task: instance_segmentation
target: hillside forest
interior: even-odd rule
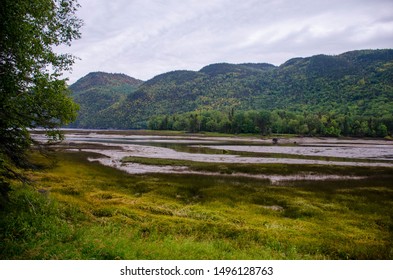
[[[226,133],[293,134],[317,136],[387,137],[393,135],[393,49],[353,51],[334,56],[326,55],[318,55],[306,58],[293,58],[279,66],[263,63],[228,64],[222,63],[209,65],[198,71],[179,70],[159,75],[145,82],[121,74],[91,73],[79,80],[70,87],[75,101],[80,104],[80,114],[76,121],[70,126],[80,128],[174,130],[193,132],[205,131]]]

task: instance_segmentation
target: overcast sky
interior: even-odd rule
[[[73,72],[67,75],[72,83],[90,72],[99,71],[114,73],[124,73],[130,76],[144,80],[148,80],[156,75],[174,70],[198,70],[208,64],[223,62],[235,63],[252,62],[265,62],[279,65],[294,57],[304,57],[320,54],[328,54],[333,55],[356,49],[393,48],[393,0],[164,0],[78,0],[82,6],[77,14],[84,22],[81,39],[73,42],[70,48],[62,48],[58,51],[71,53],[80,58],[73,66]]]

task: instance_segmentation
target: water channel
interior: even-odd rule
[[[68,150],[89,152],[93,152],[98,155],[88,159],[92,161],[97,161],[102,164],[120,169],[132,174],[155,173],[168,173],[212,175],[223,175],[206,172],[195,172],[184,166],[142,164],[138,163],[126,163],[121,160],[127,157],[180,160],[212,163],[263,164],[305,164],[318,165],[343,166],[391,167],[393,173],[393,142],[384,140],[321,138],[305,138],[301,137],[285,138],[279,138],[278,143],[274,144],[271,138],[262,139],[255,137],[208,137],[197,135],[164,136],[158,135],[141,135],[137,133],[120,131],[89,131],[82,130],[66,132],[66,140],[62,145],[68,146]],[[242,174],[236,173],[227,176],[244,176],[268,179],[274,182],[284,180],[310,180],[343,179],[343,176],[329,175],[301,174],[294,176],[276,176],[260,174]],[[350,177],[354,179],[359,179],[362,177]]]

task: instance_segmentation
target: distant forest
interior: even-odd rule
[[[174,71],[159,75],[147,81],[140,81],[122,74],[90,73],[71,86],[74,100],[81,105],[78,119],[70,126],[79,128],[126,129],[148,128],[156,130],[208,131],[230,133],[258,133],[266,135],[273,133],[324,136],[384,137],[393,135],[393,49],[352,51],[336,56],[320,55],[304,58],[293,58],[279,66],[263,63],[251,63],[237,64],[219,63],[206,66],[198,71]]]
[[[244,133],[268,135],[273,134],[296,134],[306,136],[333,136],[370,137],[385,137],[393,133],[393,117],[388,117],[378,118],[337,114],[330,114],[299,112],[288,112],[284,110],[237,111],[233,110],[228,112],[212,111],[190,112],[181,114],[153,116],[148,123],[148,128],[154,130],[170,130],[194,132],[214,132],[240,134]]]

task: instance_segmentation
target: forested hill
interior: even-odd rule
[[[80,108],[77,120],[71,125],[75,127],[94,128],[103,127],[103,120],[96,118],[98,112],[104,111],[109,107],[117,105],[121,102],[124,101],[126,96],[137,89],[143,82],[123,74],[112,74],[101,72],[93,72],[78,80],[77,82],[70,86],[74,99],[80,106]]]
[[[71,86],[77,102],[81,104],[82,111],[74,126],[96,128],[142,128],[147,127],[148,120],[157,115],[173,116],[177,114],[192,112],[196,114],[208,111],[215,111],[229,113],[253,110],[284,110],[288,112],[334,116],[361,116],[365,118],[388,118],[393,116],[393,49],[385,50],[365,50],[348,52],[337,56],[320,55],[304,58],[293,58],[278,67],[270,64],[262,63],[229,64],[225,63],[209,65],[198,71],[175,71],[159,75],[143,83],[139,81],[129,84],[127,79],[120,79],[116,76],[111,77],[101,73],[90,74]],[[98,85],[91,75],[102,75],[108,79]]]

